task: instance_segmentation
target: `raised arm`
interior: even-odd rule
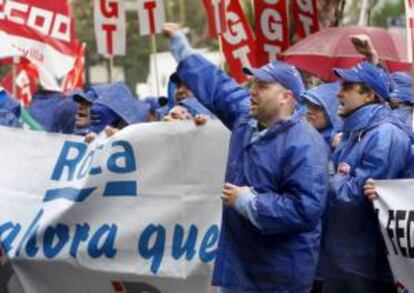
[[[180,78],[193,93],[198,100],[221,120],[228,128],[232,129],[234,122],[239,116],[248,112],[250,103],[249,99],[250,95],[248,91],[237,83],[220,68],[213,64],[200,54],[196,53],[189,44],[183,33],[179,31],[177,25],[167,24],[164,27],[164,32],[170,39],[170,45],[173,56],[179,62],[177,73]]]

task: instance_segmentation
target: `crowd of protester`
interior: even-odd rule
[[[110,136],[132,124],[159,121],[194,121],[200,126],[212,119],[219,119],[232,132],[225,181],[222,192],[223,210],[221,232],[212,281],[223,293],[240,292],[353,292],[397,292],[387,259],[375,212],[371,201],[378,196],[374,179],[412,178],[414,166],[412,148],[414,143],[413,128],[413,107],[414,103],[411,74],[404,72],[389,73],[382,64],[367,36],[356,36],[350,40],[366,60],[350,69],[333,68],[338,81],[306,88],[297,69],[283,62],[276,61],[259,68],[245,68],[243,72],[251,78],[246,86],[239,85],[221,69],[193,50],[177,24],[165,24],[164,32],[170,41],[171,52],[178,63],[177,71],[170,78],[168,97],[148,97],[142,101],[136,99],[124,83],[97,85],[75,90],[65,97],[62,93],[40,90],[34,96],[28,112],[47,131],[84,136],[85,142],[90,142],[103,132]],[[21,127],[19,103],[3,89],[0,93],[0,126]]]

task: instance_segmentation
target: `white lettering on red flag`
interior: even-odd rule
[[[253,33],[241,6],[238,1],[226,1],[227,30],[224,34],[220,35],[224,54],[229,66],[231,75],[240,83],[246,81],[246,77],[242,71],[242,67],[251,67],[256,65],[255,46],[255,41]]]
[[[37,88],[37,84],[39,80],[39,73],[37,69],[34,65],[27,62],[22,62],[16,66],[16,74],[14,78],[11,72],[5,76],[0,85],[5,88],[9,93],[13,93],[13,77],[15,84],[15,97],[20,101],[21,105],[25,106],[29,106],[32,100],[32,97]]]
[[[165,22],[165,15],[164,4],[162,0],[137,0],[138,10],[138,16],[140,35],[147,35],[160,33],[162,30],[162,26]]]
[[[289,47],[289,39],[288,16],[287,5],[285,0],[256,0],[254,3],[256,36],[257,52],[257,65],[260,66],[278,59],[278,55]]]
[[[226,31],[227,27],[226,11],[226,7],[225,0],[202,0],[206,11],[208,21],[210,38],[215,38]]]
[[[296,33],[299,40],[319,30],[319,24],[317,6],[316,0],[292,0],[292,6],[293,18],[295,23],[296,29]]]
[[[73,65],[75,53],[79,45],[74,35],[74,26],[67,1],[9,0],[0,0],[0,31],[4,31],[7,35],[10,43],[20,51],[24,57],[36,64],[40,64],[56,77],[63,77],[70,69]]]
[[[125,14],[125,4],[123,0],[94,0],[94,7],[95,35],[97,44],[98,52],[99,53],[105,56],[125,55],[126,47],[126,37]]]

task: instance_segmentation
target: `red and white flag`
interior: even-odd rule
[[[125,55],[126,51],[126,35],[125,4],[125,0],[94,0],[94,21],[95,35],[98,52],[99,53],[105,56]]]
[[[319,24],[317,6],[316,0],[292,0],[292,6],[293,18],[295,23],[296,29],[296,33],[299,40],[319,30]]]
[[[62,91],[64,92],[68,92],[73,90],[77,88],[83,88],[85,82],[84,78],[85,68],[85,56],[84,58],[86,44],[83,44],[79,52],[73,67],[71,71],[67,74],[62,83]]]
[[[17,49],[21,52],[24,57],[36,64],[40,64],[56,77],[61,78],[72,68],[75,58],[77,48],[79,44],[75,38],[73,21],[67,2],[63,0],[59,1],[18,0],[0,0],[0,31],[4,31],[7,35],[9,42]]]
[[[210,38],[215,38],[219,35],[224,33],[227,29],[226,9],[225,0],[202,0],[206,11],[208,21]]]
[[[223,53],[228,63],[231,75],[240,83],[244,82],[247,78],[242,71],[242,67],[253,67],[256,65],[255,46],[255,39],[251,28],[240,4],[239,1],[226,1],[226,7],[227,31],[223,34],[220,37],[222,43]]]
[[[147,35],[160,33],[162,31],[162,27],[165,22],[165,15],[164,4],[162,0],[137,0],[138,10],[138,16],[140,35]]]
[[[254,1],[256,39],[257,65],[261,66],[278,59],[278,55],[289,47],[289,38],[288,15],[286,0],[275,1],[261,0]]]
[[[15,97],[20,101],[21,105],[25,107],[29,106],[32,100],[33,95],[37,89],[37,85],[39,80],[39,73],[35,65],[27,61],[22,62],[16,66],[16,72],[14,77],[12,72],[8,73],[1,82],[1,86],[5,88],[9,93],[13,93],[13,79],[15,76]]]
[[[407,36],[407,60],[411,63],[413,62],[414,58],[413,41],[414,43],[414,0],[405,0],[406,21],[406,25],[407,27],[406,32]]]

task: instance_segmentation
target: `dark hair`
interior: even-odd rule
[[[342,87],[345,89],[350,89],[354,87],[355,86],[359,86],[358,92],[361,94],[372,92],[374,95],[374,99],[373,103],[380,103],[382,100],[373,89],[363,82],[355,82],[345,81],[343,82],[342,83]]]

